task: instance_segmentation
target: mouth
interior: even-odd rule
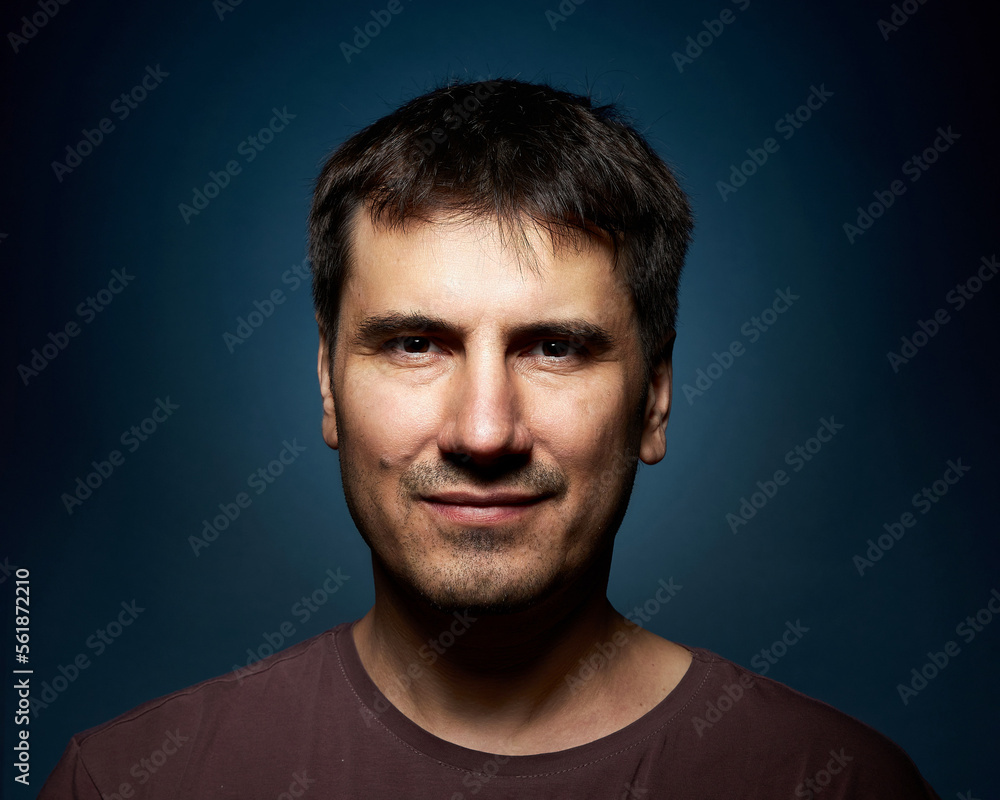
[[[437,494],[420,498],[432,513],[456,523],[470,525],[488,525],[514,521],[534,511],[541,503],[550,498],[550,494],[536,495],[514,492],[475,493],[471,492],[443,492]]]

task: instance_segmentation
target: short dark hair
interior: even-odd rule
[[[327,160],[317,180],[309,222],[314,301],[319,322],[332,348],[335,341],[341,290],[349,266],[353,215],[367,207],[373,224],[397,228],[412,219],[428,220],[441,213],[496,219],[502,231],[522,231],[526,220],[542,225],[554,237],[597,236],[611,241],[616,269],[621,265],[633,301],[647,369],[656,361],[675,324],[679,279],[693,226],[689,202],[669,168],[615,105],[595,105],[589,97],[512,79],[449,84],[414,99],[350,137]]]

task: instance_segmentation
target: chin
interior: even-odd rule
[[[552,571],[541,569],[537,553],[523,560],[499,554],[493,550],[479,551],[474,554],[448,559],[446,563],[432,567],[422,564],[416,573],[399,577],[410,592],[441,612],[467,611],[479,615],[498,615],[518,613],[535,607],[555,592],[562,581]]]

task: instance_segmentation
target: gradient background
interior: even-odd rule
[[[351,133],[449,76],[537,79],[624,105],[691,194],[698,225],[683,284],[667,459],[641,471],[618,545],[610,594],[623,613],[653,596],[661,578],[684,587],[648,624],[662,636],[713,650],[745,665],[796,619],[811,629],[767,674],[864,720],[902,745],[942,796],[997,797],[999,619],[966,644],[954,631],[998,590],[995,487],[998,281],[990,282],[958,313],[945,296],[998,250],[996,35],[986,4],[928,2],[886,40],[876,24],[894,13],[890,3],[692,2],[584,3],[553,27],[545,13],[555,0],[484,4],[411,2],[348,64],[339,46],[386,4],[245,1],[220,19],[211,2],[77,3],[66,5],[18,51],[3,42],[3,203],[0,211],[5,377],[3,564],[31,569],[31,663],[35,692],[82,652],[91,665],[31,721],[32,789],[11,781],[13,578],[4,574],[4,796],[34,796],[71,736],[157,696],[234,668],[286,621],[296,629],[289,644],[362,615],[373,601],[368,552],[346,512],[335,455],[322,444],[309,288],[282,284],[282,274],[303,259],[310,186],[325,155]],[[307,449],[212,545],[195,556],[188,540],[293,438]],[[950,458],[972,469],[863,577],[852,562],[943,473]],[[814,84],[834,95],[725,202],[715,186],[805,100]],[[898,178],[908,190],[852,245],[841,226]],[[115,448],[126,461],[70,515],[59,498]],[[779,468],[792,480],[734,535],[725,517]],[[289,299],[232,354],[221,337],[276,288]],[[244,168],[206,209],[185,223],[177,208],[232,158]],[[896,687],[952,639],[962,652],[905,706]],[[896,373],[885,356],[943,306],[952,319]],[[748,349],[705,393],[688,401],[681,389],[736,339]],[[27,386],[16,370],[71,320],[83,329]],[[915,184],[902,173],[902,163],[931,144],[940,125],[962,136]],[[831,415],[845,428],[796,474],[783,459]],[[61,182],[51,168],[105,116],[116,128]],[[133,454],[118,438],[167,397],[180,408]],[[672,57],[726,7],[736,18],[682,73]],[[787,287],[801,298],[753,345],[739,330]],[[118,121],[109,105],[157,65],[170,74],[127,118]],[[144,611],[101,656],[85,643],[133,598]],[[107,285],[114,268],[136,279],[89,325],[74,309]],[[352,578],[305,623],[290,610],[337,568]],[[250,164],[236,150],[268,122],[274,106],[296,116]],[[5,40],[38,5],[14,1],[0,15]]]

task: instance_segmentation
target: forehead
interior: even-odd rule
[[[405,227],[390,229],[372,224],[369,213],[356,214],[353,227],[350,267],[343,287],[341,313],[348,325],[366,315],[393,312],[429,313],[472,328],[490,321],[507,320],[512,326],[540,319],[576,318],[615,328],[620,334],[635,327],[632,298],[619,270],[614,268],[612,245],[593,236],[555,236],[531,221],[513,229],[502,228],[493,220],[479,218],[437,217],[430,221],[409,221]]]

